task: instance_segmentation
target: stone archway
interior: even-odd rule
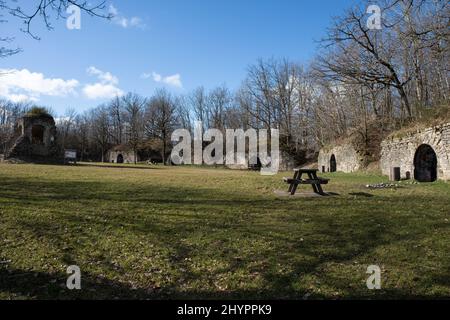
[[[332,154],[330,160],[330,172],[336,172],[337,170],[337,163],[336,158],[334,154]]]
[[[414,177],[417,181],[422,182],[433,182],[437,180],[437,157],[436,153],[432,147],[427,144],[423,144],[417,149],[415,154],[414,161]]]
[[[122,164],[124,163],[124,158],[122,154],[119,154],[117,157],[117,163]]]

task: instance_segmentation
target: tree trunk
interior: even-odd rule
[[[412,117],[412,111],[410,105],[409,100],[404,90],[403,86],[400,85],[396,87],[401,97],[402,103],[406,110],[407,111],[408,119],[411,119]]]

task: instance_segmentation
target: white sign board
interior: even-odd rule
[[[65,158],[68,159],[76,159],[77,157],[77,152],[75,151],[70,151],[66,150],[65,153]]]

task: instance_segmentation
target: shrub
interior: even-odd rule
[[[27,116],[36,117],[52,117],[50,113],[47,108],[43,107],[33,106],[26,114]]]

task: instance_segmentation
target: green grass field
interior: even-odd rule
[[[414,185],[403,183],[401,189],[367,190],[365,184],[387,181],[385,177],[363,174],[330,174],[331,182],[325,190],[340,193],[337,197],[314,198],[282,198],[275,195],[274,190],[287,188],[280,179],[288,173],[266,178],[254,172],[201,168],[177,168],[86,165],[72,166],[14,165],[0,164],[0,299],[96,299],[135,298],[144,299],[243,298],[308,299],[446,298],[450,297],[450,184],[445,182]],[[82,291],[70,291],[65,287],[68,265],[79,265],[82,273]],[[368,265],[379,265],[382,270],[382,290],[368,290],[366,285]]]

